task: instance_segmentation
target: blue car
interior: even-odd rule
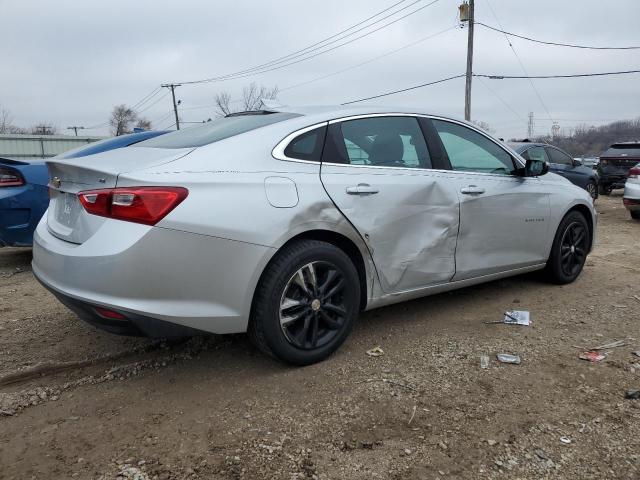
[[[590,166],[586,166],[579,160],[572,158],[569,154],[554,146],[544,143],[526,141],[509,143],[510,146],[526,160],[539,160],[548,162],[549,166],[549,171],[560,175],[564,177],[574,184],[586,190],[591,196],[593,200],[597,200],[599,189],[599,174]]]
[[[33,233],[39,221],[49,205],[48,186],[48,172],[45,160],[40,159],[30,160],[16,160],[0,158],[0,246],[13,246],[28,247],[32,245]],[[63,153],[57,158],[71,158],[82,157],[124,147],[167,133],[167,131],[146,131],[103,140]]]

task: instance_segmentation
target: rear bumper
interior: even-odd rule
[[[623,198],[623,202],[626,208],[631,211],[640,211],[640,182],[636,183],[637,182],[634,178],[626,183]]]
[[[27,185],[19,187],[5,187],[0,190],[0,246],[31,246],[33,241],[33,233],[46,208],[48,198],[46,189],[38,185]]]
[[[80,245],[60,240],[49,232],[43,219],[34,234],[33,274],[64,303],[89,322],[117,330],[122,324],[102,318],[96,314],[95,307],[102,307],[122,314],[136,328],[121,333],[141,333],[167,337],[165,324],[218,334],[244,332],[247,328],[252,297],[260,274],[272,254],[271,248],[197,234],[112,220],[106,221],[95,235]]]

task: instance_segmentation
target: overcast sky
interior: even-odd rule
[[[0,104],[11,112],[15,125],[29,126],[39,122],[51,122],[63,133],[69,125],[104,125],[114,104],[134,105],[164,82],[182,82],[229,74],[268,62],[316,43],[391,6],[400,0],[184,0],[180,1],[150,0],[0,0],[1,59]],[[226,91],[238,99],[244,86],[251,82],[281,88],[280,103],[293,105],[336,104],[461,74],[465,72],[467,31],[458,27],[457,16],[458,0],[439,0],[433,5],[376,32],[334,50],[290,66],[244,78],[178,87],[176,94],[181,101],[180,118],[187,123],[214,117],[213,98],[217,92]],[[499,137],[525,137],[528,112],[534,112],[536,134],[549,133],[553,118],[567,131],[579,123],[598,124],[640,116],[640,75],[574,79],[533,80],[538,96],[528,80],[473,80],[472,119],[489,123]],[[476,20],[508,31],[548,41],[600,46],[640,46],[640,0],[562,2],[557,0],[520,1],[508,0],[476,0]],[[568,74],[640,69],[640,50],[601,51],[545,46],[512,37],[512,43],[528,75]],[[448,116],[464,116],[464,78],[370,101],[378,105],[418,106]],[[475,41],[474,73],[522,75],[524,71],[504,35],[477,25]],[[164,89],[139,107],[158,129],[173,125],[171,98]],[[423,0],[371,27],[366,26],[416,1],[406,0],[387,12],[358,27],[364,30],[330,45],[336,47],[433,1]],[[107,136],[107,126],[84,132]],[[350,70],[310,83],[304,83],[344,69]],[[402,50],[369,62],[373,59],[411,44]]]

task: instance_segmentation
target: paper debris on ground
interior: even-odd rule
[[[376,357],[384,355],[384,351],[382,350],[380,346],[378,346],[366,351],[366,353],[369,356]]]
[[[514,364],[519,364],[521,363],[521,359],[518,355],[506,354],[499,354],[498,353],[497,358],[501,363]]]
[[[485,355],[481,355],[483,356],[480,356],[480,365],[481,369],[488,369],[489,367],[490,360],[489,356]]]
[[[505,312],[504,316],[503,323],[510,324],[528,326],[530,325],[530,311],[520,311],[514,310]]]
[[[593,350],[591,351],[584,352],[579,355],[580,359],[588,361],[595,363],[599,362],[605,359],[607,355],[605,353]]]
[[[630,389],[625,392],[625,398],[628,399],[640,399],[640,389]]]

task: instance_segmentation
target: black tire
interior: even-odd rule
[[[598,198],[598,194],[599,188],[596,182],[592,181],[589,181],[585,188],[585,189],[590,195],[594,201]]]
[[[631,214],[632,219],[639,220],[640,220],[640,211],[630,211],[630,216]]]
[[[589,250],[591,245],[591,235],[587,221],[582,213],[576,211],[572,211],[566,215],[560,223],[553,242],[551,253],[546,266],[546,270],[547,278],[552,282],[558,284],[567,284],[572,282],[578,277],[582,270]]]
[[[315,240],[301,240],[289,245],[270,262],[262,276],[255,294],[249,328],[249,333],[253,342],[261,351],[286,363],[300,366],[316,363],[328,357],[344,342],[352,329],[360,308],[360,284],[357,270],[351,260],[343,251],[331,244]],[[282,317],[296,319],[287,323],[281,322]],[[291,307],[284,307],[288,300]],[[335,291],[332,296],[325,297]],[[308,281],[312,277],[315,281]]]
[[[599,187],[599,194],[607,196],[610,195],[613,189],[612,188],[610,185],[605,185],[601,184]]]

